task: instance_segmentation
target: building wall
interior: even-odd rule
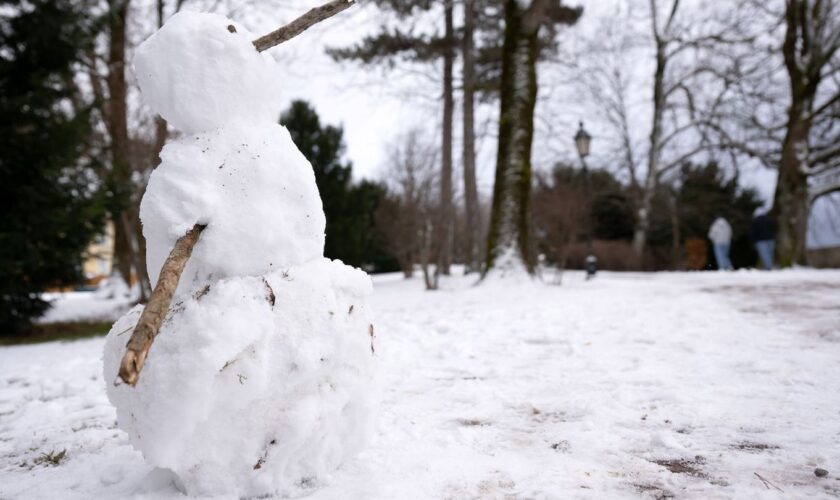
[[[110,275],[113,262],[113,251],[114,229],[110,220],[106,225],[104,232],[95,241],[90,244],[85,253],[86,257],[83,263],[83,271],[88,281],[97,282],[101,279]]]

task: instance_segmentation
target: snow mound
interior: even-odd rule
[[[297,485],[309,485],[358,451],[368,438],[377,391],[372,364],[373,337],[365,301],[372,289],[368,275],[335,261],[320,259],[261,277],[240,277],[219,281],[175,303],[152,348],[137,387],[108,384],[108,397],[117,409],[118,422],[150,464],[173,471],[188,494],[210,495],[222,492],[250,496],[288,492]],[[116,323],[107,337],[104,358],[104,380],[115,381],[126,341],[141,312],[139,305]]]
[[[280,78],[273,60],[269,55],[257,52],[251,41],[257,38],[237,23],[220,15],[182,11],[172,16],[163,27],[139,46],[134,57],[134,72],[140,86],[144,101],[171,124],[185,133],[194,133],[213,129],[235,122],[276,121],[280,110],[279,87]],[[232,25],[236,32],[228,30]]]
[[[291,265],[300,264],[323,256],[325,219],[312,168],[294,144],[287,130],[276,123],[264,123],[257,126],[233,126],[181,138],[166,145],[161,155],[162,162],[152,174],[140,208],[144,234],[147,241],[147,265],[153,285],[157,280],[158,274],[175,241],[198,222],[207,225],[181,278],[178,293],[184,293],[212,277],[218,279],[233,276],[257,276]]]
[[[206,225],[183,273],[166,317],[136,386],[113,385],[127,341],[143,310],[138,306],[115,323],[105,342],[104,372],[109,399],[117,411],[118,423],[151,465],[174,472],[178,485],[189,494],[255,496],[273,495],[316,483],[361,448],[369,433],[376,396],[373,351],[373,328],[365,303],[373,288],[367,274],[323,257],[325,219],[312,167],[296,147],[288,131],[276,123],[277,83],[271,61],[258,53],[251,43],[253,36],[231,21],[215,15],[184,12],[173,16],[167,24],[138,48],[134,68],[146,103],[187,134],[165,145],[158,168],[152,174],[139,210],[147,243],[147,265],[153,285],[176,241],[197,223]]]

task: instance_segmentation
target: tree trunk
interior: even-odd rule
[[[145,182],[140,188],[136,196],[136,202],[132,209],[131,219],[134,223],[133,229],[135,237],[137,258],[135,262],[136,266],[137,279],[141,289],[142,300],[150,296],[152,290],[146,262],[146,241],[142,231],[142,223],[139,216],[140,203],[145,193],[146,187]],[[155,119],[155,140],[153,144],[153,157],[151,163],[153,169],[157,167],[160,163],[160,154],[165,144],[168,133],[167,123],[162,117],[158,116]]]
[[[130,222],[130,227],[133,232],[133,242],[135,243],[132,247],[134,259],[133,264],[136,271],[136,276],[140,290],[140,302],[145,303],[152,293],[151,285],[146,262],[146,244],[144,235],[142,233],[142,225],[139,215],[139,204],[143,194],[137,197],[137,202],[132,208],[129,215]]]
[[[779,266],[806,265],[806,245],[807,223],[809,212],[808,183],[803,159],[808,147],[808,136],[810,132],[810,123],[802,119],[802,103],[795,103],[790,107],[788,128],[783,144],[773,210],[778,226],[776,249]]]
[[[811,131],[814,102],[822,75],[822,59],[818,40],[809,39],[823,26],[821,18],[808,18],[807,3],[788,0],[785,13],[786,31],[782,48],[785,64],[790,81],[791,101],[788,110],[787,128],[783,142],[773,209],[777,222],[776,255],[780,266],[806,265],[806,243],[807,225],[810,206],[808,193],[807,160],[809,153],[809,136]]]
[[[453,222],[452,151],[452,136],[454,103],[453,94],[454,31],[453,10],[452,0],[445,0],[445,46],[443,60],[444,67],[443,76],[443,113],[442,136],[442,159],[440,187],[440,210],[438,226],[437,259],[436,274],[449,275],[449,269],[452,254]]]
[[[656,176],[648,174],[645,180],[644,186],[642,190],[641,202],[637,210],[637,216],[634,234],[633,245],[640,267],[643,261],[643,257],[647,242],[647,237],[650,225],[650,214],[656,187]]]
[[[119,213],[112,213],[112,223],[114,228],[113,247],[113,267],[124,281],[127,286],[131,287],[132,271],[131,246],[127,229],[123,223],[122,218]]]
[[[109,0],[108,26],[110,35],[108,51],[108,72],[106,82],[108,90],[107,109],[107,129],[110,140],[111,166],[109,184],[113,199],[111,215],[115,230],[114,246],[115,266],[127,284],[131,284],[135,259],[134,231],[128,221],[128,214],[131,204],[132,189],[131,168],[129,160],[129,141],[127,125],[127,89],[125,75],[126,41],[126,24],[129,0]]]
[[[480,224],[475,167],[474,97],[475,71],[473,31],[474,33],[475,13],[473,1],[466,1],[464,7],[463,44],[462,49],[463,61],[463,170],[466,228],[465,234],[466,272],[478,271],[480,266],[479,259]]]
[[[424,227],[424,229],[421,233],[420,262],[425,284],[427,290],[437,290],[439,281],[439,273],[436,268],[433,272],[430,268],[431,262],[431,253],[433,244],[434,228],[430,221],[426,221]]]
[[[671,257],[672,263],[671,265],[672,269],[683,270],[682,262],[681,239],[679,209],[676,192],[673,187],[669,189],[669,197],[670,219],[672,238],[672,253]]]
[[[145,302],[152,292],[150,280],[146,263],[146,241],[142,231],[142,223],[139,216],[141,202],[146,190],[145,181],[140,187],[135,199],[130,215],[135,243],[135,254],[134,264],[136,275],[141,292],[141,302]],[[155,131],[151,161],[152,170],[160,164],[160,154],[166,142],[168,131],[167,121],[159,116],[155,116]],[[157,0],[157,13],[158,29],[164,25],[164,0]],[[176,12],[180,7],[180,1],[176,6]]]
[[[537,91],[537,79],[536,66],[538,51],[538,32],[541,18],[546,6],[546,1],[533,0],[529,8],[523,10],[517,0],[505,0],[505,29],[502,56],[501,96],[497,160],[492,211],[489,229],[484,276],[494,268],[503,272],[523,268],[529,274],[534,274],[535,268],[530,241],[531,148],[533,135],[533,120]]]
[[[404,257],[404,259],[400,266],[405,279],[409,279],[413,277],[414,266],[413,263],[414,262],[412,257]]]
[[[641,265],[645,248],[646,248],[650,222],[650,213],[652,206],[652,202],[658,182],[658,173],[661,149],[662,123],[665,105],[664,84],[664,79],[667,60],[664,41],[660,39],[655,27],[654,34],[656,45],[656,65],[653,84],[653,120],[649,140],[649,146],[646,176],[642,191],[641,204],[638,208],[633,247]]]

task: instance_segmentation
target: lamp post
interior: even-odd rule
[[[585,159],[588,156],[590,149],[591,136],[584,130],[582,120],[574,137],[575,144],[582,164],[584,179],[584,204],[586,212],[586,251],[587,255],[585,260],[586,280],[593,278],[596,274],[597,270],[597,259],[593,253],[591,212],[590,199],[590,181],[588,168]]]

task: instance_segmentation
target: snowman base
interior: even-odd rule
[[[117,410],[118,423],[151,465],[173,471],[178,483],[188,494],[208,495],[233,493],[242,496],[273,495],[311,486],[362,448],[370,433],[378,390],[374,375],[373,329],[365,302],[372,289],[369,277],[359,270],[323,258],[262,276],[236,277],[220,280],[175,297],[135,387],[120,383],[108,386],[107,395]],[[128,337],[143,309],[137,306],[117,321],[107,337],[104,358],[105,380],[115,380]]]

